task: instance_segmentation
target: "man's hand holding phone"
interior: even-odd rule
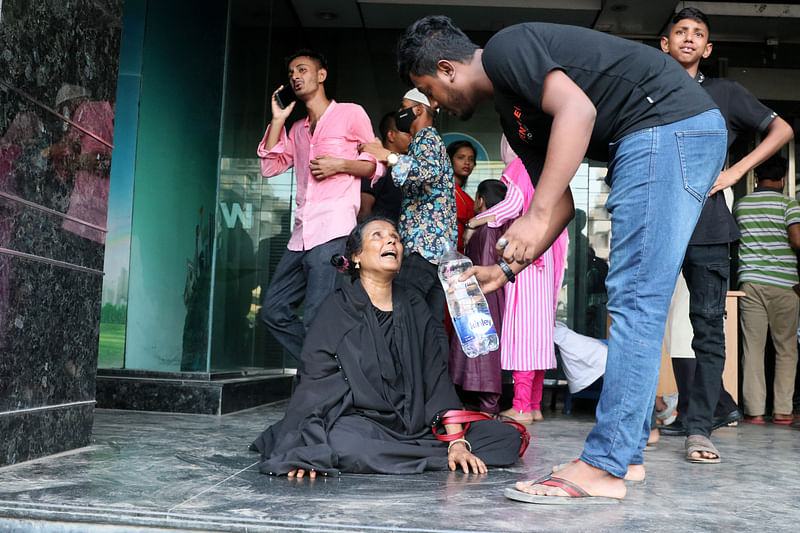
[[[273,121],[280,121],[282,125],[292,112],[296,104],[296,100],[292,87],[289,85],[281,85],[281,87],[273,93],[272,97],[271,108]],[[287,90],[291,93],[293,99],[288,101]]]
[[[276,146],[284,129],[284,124],[295,107],[296,101],[292,102],[283,108],[279,105],[278,94],[287,87],[282,85],[277,90],[272,93],[271,102],[271,107],[272,117],[268,134],[264,143],[266,149],[270,150]]]

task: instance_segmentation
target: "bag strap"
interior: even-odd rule
[[[481,412],[462,410],[448,410],[443,414],[437,415],[432,422],[432,430],[437,439],[443,442],[450,442],[462,438],[465,434],[471,422],[491,419],[490,415]],[[441,434],[436,431],[440,424],[444,426],[447,424],[464,424],[462,431],[452,434]]]
[[[436,438],[443,442],[449,442],[463,438],[467,431],[471,422],[493,419],[490,415],[481,412],[462,410],[448,410],[443,414],[437,415],[432,422],[432,430]],[[525,426],[514,420],[508,419],[501,422],[509,424],[519,431],[521,439],[519,457],[522,457],[530,442],[530,435]],[[437,428],[440,425],[453,424],[463,424],[463,430],[454,434],[441,434],[437,432]]]
[[[520,447],[519,457],[522,457],[528,446],[530,442],[530,435],[526,427],[522,424],[514,420],[503,420],[503,422],[511,425],[519,431],[522,441]]]

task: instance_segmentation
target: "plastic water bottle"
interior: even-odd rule
[[[486,299],[481,290],[475,276],[471,276],[465,281],[458,281],[461,274],[473,266],[471,260],[455,250],[450,243],[444,249],[439,261],[438,274],[445,293],[449,310],[456,333],[461,343],[463,350],[467,357],[474,358],[499,348],[499,340]]]

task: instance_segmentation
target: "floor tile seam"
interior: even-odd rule
[[[65,504],[38,504],[28,505],[24,503],[0,501],[0,518],[21,518],[45,520],[72,518],[75,522],[103,524],[164,526],[179,527],[184,524],[188,527],[209,526],[213,527],[222,526],[228,528],[232,526],[243,527],[265,526],[306,531],[351,531],[355,532],[394,531],[401,533],[497,533],[489,530],[469,530],[407,527],[382,525],[376,526],[346,523],[334,523],[253,518],[196,513],[181,513],[73,505]],[[98,511],[106,513],[101,515]]]
[[[166,511],[169,513],[203,494],[213,490],[231,479],[238,476],[242,473],[258,465],[260,461],[256,461],[248,466],[241,469],[228,476],[224,479],[207,488],[202,490],[196,494],[187,499],[180,503],[175,505]]]

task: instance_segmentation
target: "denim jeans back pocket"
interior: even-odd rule
[[[727,130],[696,130],[694,131],[681,131],[675,133],[680,160],[682,176],[685,190],[702,203],[722,169],[727,146]]]

